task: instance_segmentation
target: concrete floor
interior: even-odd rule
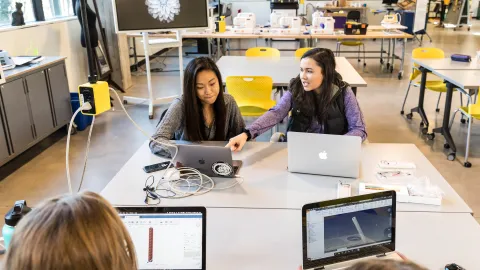
[[[416,114],[412,120],[407,120],[399,113],[408,81],[409,70],[412,49],[419,47],[418,42],[407,43],[407,53],[405,67],[405,77],[401,80],[397,80],[398,60],[393,74],[382,72],[378,59],[367,59],[366,69],[354,59],[349,60],[367,82],[369,87],[358,89],[358,99],[367,123],[368,138],[371,143],[414,143],[425,155],[474,211],[476,219],[480,221],[480,129],[479,123],[474,123],[470,161],[474,164],[470,169],[462,167],[466,133],[466,125],[461,124],[458,117],[451,131],[458,148],[457,159],[454,163],[447,160],[443,146],[444,140],[440,135],[433,141],[427,141],[419,132],[420,117]],[[94,127],[87,169],[82,189],[100,192],[105,186],[146,139],[129,121],[117,104],[117,110],[105,113],[98,117]],[[0,214],[2,218],[16,200],[25,199],[29,205],[34,206],[44,199],[68,192],[65,168],[65,159],[66,137],[56,143],[0,182]],[[423,45],[442,48],[448,56],[454,53],[474,54],[480,47],[480,23],[476,21],[470,33],[463,29],[456,31],[436,28],[429,26],[428,30],[434,42],[430,44],[427,40]],[[86,129],[72,137],[70,154],[71,174],[73,179],[74,187],[78,187],[81,173],[88,132]],[[153,74],[154,87],[157,97],[178,93],[180,83],[177,71]],[[153,133],[160,114],[167,106],[155,107],[156,117],[152,120],[148,120],[147,106],[137,105],[128,105],[128,111],[137,123],[149,133]],[[435,107],[438,95],[427,91],[425,106],[432,128],[440,124],[444,113],[435,113]],[[146,96],[146,77],[141,75],[133,77],[135,86],[128,90],[128,95],[139,96]],[[406,111],[415,106],[418,99],[418,89],[414,88],[407,102]],[[168,57],[165,61],[167,70],[178,70],[178,62],[175,57]],[[231,48],[246,48],[255,46],[255,42],[242,40],[241,45],[232,41]],[[275,42],[273,47],[294,49],[298,45],[293,42]],[[366,46],[369,51],[380,47],[380,41],[368,41]],[[334,49],[335,42],[329,41],[317,45]],[[455,94],[452,108],[459,107],[459,97]],[[258,139],[266,142],[271,134],[266,134]],[[293,52],[282,52],[282,56],[293,55]],[[161,67],[160,60],[151,61],[156,65]],[[237,51],[231,55],[242,55],[242,51]],[[175,55],[177,51],[171,51],[168,55]],[[397,48],[397,54],[401,53],[401,48]],[[3,217],[0,221],[0,226],[3,226]],[[260,40],[258,46],[262,45]]]

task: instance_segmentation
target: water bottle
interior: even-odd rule
[[[15,227],[24,215],[25,215],[32,210],[28,207],[26,201],[24,200],[20,200],[15,202],[15,204],[13,208],[9,210],[5,216],[5,224],[2,230],[2,234],[4,239],[5,248],[8,249],[9,244],[13,235]]]

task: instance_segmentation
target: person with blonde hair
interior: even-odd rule
[[[427,269],[416,264],[410,261],[387,260],[383,260],[373,259],[374,260],[361,261],[346,269],[349,270],[427,270]]]
[[[345,268],[345,270],[428,270],[428,269],[418,265],[413,262],[407,260],[405,256],[397,252],[398,255],[403,258],[403,261],[387,259],[387,260],[374,259],[362,261],[358,262],[353,265],[349,267]],[[302,270],[302,265],[297,269]]]
[[[101,196],[92,192],[84,192],[79,194],[59,197],[45,201],[39,207],[35,208],[23,218],[16,227],[6,256],[5,265],[6,270],[28,269],[33,270],[47,269],[92,270],[133,270],[138,268],[136,255],[133,243],[127,230],[115,209]]]

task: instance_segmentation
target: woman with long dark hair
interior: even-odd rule
[[[245,127],[245,124],[238,107],[233,97],[224,93],[224,89],[220,71],[213,60],[207,57],[200,57],[191,61],[187,66],[184,73],[183,90],[183,96],[174,100],[160,123],[160,125],[155,134],[152,136],[155,140],[167,142],[172,139],[196,142],[203,141],[226,141],[242,132]],[[151,140],[150,148],[153,153],[165,156],[171,156],[171,151],[166,151],[166,148]]]
[[[284,119],[291,111],[291,116],[288,123],[287,131],[358,136],[365,140],[367,136],[364,119],[356,98],[353,92],[347,83],[343,81],[341,76],[335,69],[336,64],[334,55],[331,50],[323,48],[315,48],[308,51],[302,56],[300,64],[300,74],[290,82],[289,89],[278,104],[259,118],[241,134],[231,139],[227,146],[233,151],[241,151],[246,141],[256,137],[270,129]]]

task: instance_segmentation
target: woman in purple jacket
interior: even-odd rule
[[[254,138],[267,131],[277,124],[291,112],[291,116],[288,123],[287,131],[343,135],[358,136],[365,140],[367,136],[364,119],[355,95],[347,83],[343,81],[341,76],[335,69],[335,57],[331,50],[323,48],[315,48],[308,51],[302,56],[300,64],[300,74],[290,82],[289,89],[284,95],[278,104],[259,118],[239,135],[230,139],[226,147],[230,147],[232,151],[241,151],[246,141]]]

